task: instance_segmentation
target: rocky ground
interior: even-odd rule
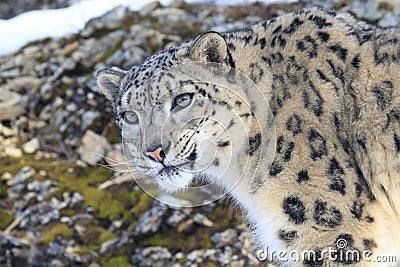
[[[154,200],[146,194],[131,180],[119,184],[105,183],[115,174],[118,182],[125,180],[102,165],[106,163],[101,155],[117,160],[121,155],[118,136],[113,123],[111,109],[100,94],[94,80],[95,71],[103,67],[112,65],[127,68],[142,61],[153,53],[209,30],[224,31],[242,27],[317,2],[313,1],[299,3],[266,5],[260,3],[251,5],[230,7],[198,4],[189,5],[181,1],[175,1],[169,6],[161,6],[158,2],[151,3],[138,12],[132,12],[123,7],[118,7],[101,17],[90,21],[81,32],[58,39],[44,39],[27,45],[16,53],[0,58],[0,266],[208,266],[261,266],[250,245],[250,236],[241,218],[241,214],[224,199],[210,205],[198,208],[174,209]],[[318,1],[326,7],[347,11],[371,23],[387,26],[399,24],[400,6],[388,2],[366,1],[333,1]]]

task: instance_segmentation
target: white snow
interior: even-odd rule
[[[83,0],[66,8],[47,10],[37,10],[26,12],[8,20],[0,20],[0,55],[5,55],[16,51],[28,42],[48,37],[60,37],[77,32],[83,28],[86,22],[93,18],[100,16],[118,5],[128,6],[132,10],[137,10],[154,0]],[[225,4],[248,3],[253,2],[249,0],[216,0],[215,2],[219,4]],[[160,0],[161,4],[166,5],[170,3],[170,0]],[[276,2],[279,0],[263,0],[263,2]],[[199,0],[190,0],[187,2],[199,2]]]

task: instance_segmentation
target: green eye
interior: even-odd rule
[[[174,102],[172,109],[177,108],[183,109],[184,108],[188,107],[191,103],[193,98],[193,94],[191,93],[184,93],[186,94],[177,95],[179,96],[175,97]]]
[[[139,120],[137,113],[132,111],[127,111],[126,113],[125,111],[124,118],[125,122],[129,124],[136,124],[140,121]]]

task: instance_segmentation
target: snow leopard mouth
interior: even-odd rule
[[[168,165],[163,162],[161,162],[162,166],[163,167],[158,170],[158,174],[164,176],[177,175],[185,168],[183,167],[188,165],[188,163],[187,162],[174,165]]]
[[[163,165],[165,166],[159,170],[158,173],[159,175],[163,176],[178,175],[178,168],[175,166],[167,166]]]

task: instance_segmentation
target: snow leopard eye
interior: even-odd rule
[[[128,124],[136,124],[140,121],[139,120],[137,113],[132,111],[128,111],[123,114],[122,113],[122,118],[123,117],[125,122]]]
[[[187,107],[191,104],[193,97],[193,93],[184,93],[186,94],[177,95],[179,96],[175,97],[172,108],[172,110],[177,108],[182,109]]]

